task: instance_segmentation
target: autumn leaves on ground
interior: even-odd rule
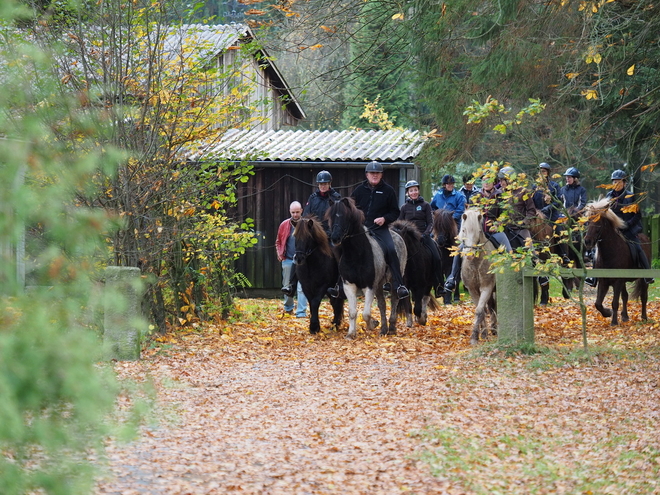
[[[590,358],[580,352],[582,340],[578,307],[563,301],[535,311],[538,353],[509,355],[492,343],[471,349],[469,343],[473,306],[467,303],[446,306],[431,315],[428,326],[408,328],[400,321],[397,336],[381,338],[362,329],[354,342],[345,340],[346,329],[330,331],[330,304],[322,303],[322,335],[309,336],[306,320],[282,314],[280,300],[237,300],[241,316],[231,321],[201,324],[150,343],[140,362],[115,364],[120,377],[153,380],[157,390],[156,422],[143,428],[139,438],[128,444],[110,444],[108,472],[98,481],[96,494],[398,494],[526,494],[533,493],[602,494],[660,494],[660,323],[660,301],[650,302],[649,323],[630,323],[614,328],[590,308],[588,313]],[[632,304],[631,318],[639,320],[639,305]]]

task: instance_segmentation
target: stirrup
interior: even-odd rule
[[[295,295],[295,291],[292,285],[286,285],[281,288],[281,292],[287,296],[292,297]]]
[[[339,289],[338,285],[334,285],[336,286],[330,287],[327,289],[327,293],[330,297],[337,298],[339,297]]]
[[[539,284],[541,287],[545,286],[549,284],[549,277],[545,276],[539,276],[538,278]]]
[[[593,277],[588,277],[584,279],[585,284],[590,286],[591,287],[596,287],[597,285],[597,279]]]
[[[655,283],[655,280],[652,278],[646,278],[642,280],[649,285]]]
[[[382,286],[383,290],[383,291],[387,292],[391,292],[391,284],[388,282]]]
[[[445,281],[444,287],[445,291],[452,291],[456,288],[456,284],[455,277],[451,276]]]
[[[397,289],[397,296],[399,299],[403,299],[409,297],[409,292],[407,288],[403,285],[400,285]]]

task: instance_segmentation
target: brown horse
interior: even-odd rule
[[[457,245],[456,240],[458,233],[458,229],[455,221],[453,218],[453,212],[446,209],[439,209],[434,212],[433,219],[433,227],[434,237],[437,244],[440,255],[442,265],[441,269],[442,275],[440,282],[440,286],[444,285],[446,278],[448,278],[451,272],[453,260],[452,254],[452,248]],[[456,287],[454,291],[454,298],[456,301],[460,300],[460,292],[459,288],[460,280],[460,276],[456,281]],[[451,304],[452,300],[452,292],[446,292],[443,296],[444,304]]]
[[[588,204],[585,213],[588,219],[588,225],[584,240],[587,250],[597,246],[597,252],[593,268],[633,269],[637,268],[637,264],[633,258],[629,244],[620,231],[626,224],[609,207],[609,199],[605,198],[596,202]],[[621,321],[625,322],[629,320],[627,309],[628,295],[626,287],[626,282],[635,280],[635,287],[631,297],[635,299],[641,299],[642,311],[641,319],[646,320],[647,316],[646,308],[648,296],[648,284],[642,279],[598,278],[597,295],[595,305],[596,309],[605,317],[611,317],[611,326],[618,325],[619,297],[622,302]],[[648,237],[643,234],[639,234],[639,239],[646,256],[650,259],[650,243]],[[610,287],[613,289],[612,309],[605,308],[602,303]]]

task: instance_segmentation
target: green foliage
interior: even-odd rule
[[[121,389],[108,368],[100,363],[102,346],[95,331],[93,314],[103,305],[102,292],[94,273],[95,264],[106,256],[102,237],[111,227],[104,212],[76,206],[75,196],[78,186],[89,181],[100,168],[113,169],[124,156],[109,146],[99,146],[100,135],[90,132],[103,117],[102,112],[82,112],[78,98],[57,95],[58,78],[51,78],[51,56],[39,50],[5,25],[5,36],[0,51],[3,61],[3,91],[0,95],[0,185],[0,243],[2,255],[0,274],[0,424],[0,494],[17,495],[26,493],[75,494],[89,493],[93,481],[92,456],[101,453],[106,436],[114,431],[114,420],[108,416]],[[45,235],[41,250],[33,255],[41,269],[38,280],[41,287],[23,292],[21,245],[24,226],[36,225]],[[65,131],[86,142],[85,153],[80,153],[62,144],[57,135]],[[10,15],[6,1],[0,13],[5,22]]]

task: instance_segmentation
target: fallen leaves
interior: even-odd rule
[[[331,312],[325,301],[321,309],[322,334],[310,336],[307,320],[281,314],[281,301],[245,301],[241,321],[212,324],[168,335],[143,352],[143,361],[115,365],[120,377],[152,377],[158,387],[158,426],[143,429],[145,434],[131,445],[109,445],[109,474],[98,482],[96,494],[222,494],[234,492],[258,494],[530,493],[530,487],[541,493],[623,493],[627,482],[634,493],[658,491],[660,448],[656,425],[660,415],[660,386],[657,356],[658,324],[654,321],[609,327],[609,320],[588,312],[590,342],[649,354],[645,362],[599,354],[590,362],[578,361],[533,368],[530,357],[491,358],[470,352],[471,304],[446,306],[431,315],[427,327],[398,325],[398,335],[382,338],[362,325],[354,342],[345,340],[346,329],[330,330]],[[565,303],[535,309],[537,343],[555,348],[580,346],[581,338],[578,307]],[[658,320],[659,303],[650,302],[649,317]],[[640,307],[633,302],[630,315],[637,319]]]

